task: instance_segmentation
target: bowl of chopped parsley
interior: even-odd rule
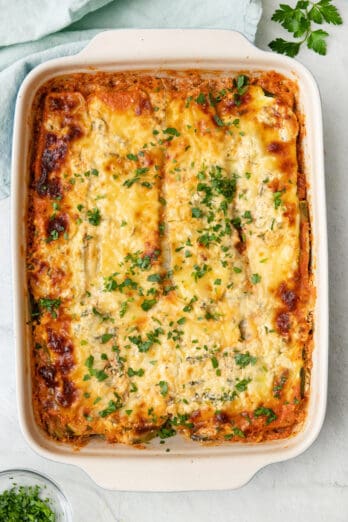
[[[13,522],[71,522],[72,518],[70,505],[66,497],[57,484],[47,477],[31,470],[21,469],[0,471],[0,521]]]

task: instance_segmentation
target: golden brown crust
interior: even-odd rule
[[[296,109],[297,84],[275,72],[237,75],[233,78],[210,77],[190,70],[184,74],[169,72],[157,77],[139,73],[74,74],[53,79],[42,87],[35,97],[29,204],[27,264],[33,315],[32,367],[34,412],[39,423],[52,438],[82,443],[92,435],[101,435],[111,442],[137,443],[159,434],[162,439],[180,431],[190,438],[204,442],[230,441],[256,442],[288,437],[298,431],[305,417],[308,398],[312,340],[311,312],[314,298],[310,260],[311,236],[305,172],[300,141],[305,126]],[[269,348],[262,335],[264,329],[270,340]]]

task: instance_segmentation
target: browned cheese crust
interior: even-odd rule
[[[32,318],[32,351],[33,407],[38,424],[53,438],[80,444],[97,434],[110,442],[135,444],[158,435],[162,440],[180,431],[193,440],[212,442],[228,441],[255,442],[288,437],[298,432],[305,418],[310,378],[314,292],[311,270],[311,235],[305,171],[302,156],[303,119],[297,109],[298,85],[275,72],[222,75],[188,71],[180,74],[169,71],[165,74],[129,73],[74,74],[53,79],[38,90],[33,107],[33,128],[30,167],[31,177],[28,210],[27,266]]]

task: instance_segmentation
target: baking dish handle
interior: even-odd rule
[[[135,60],[145,65],[147,61],[152,62],[157,61],[167,64],[183,61],[195,62],[199,64],[202,60],[202,42],[204,42],[204,64],[209,60],[209,53],[211,53],[211,59],[217,60],[217,48],[221,59],[248,59],[250,55],[267,54],[258,49],[245,37],[239,32],[226,30],[184,29],[142,29],[121,29],[101,32],[93,38],[90,43],[75,57],[80,61],[85,59],[89,64],[94,61],[99,63],[113,60],[115,64],[123,63],[129,63],[129,49],[131,48]],[[163,32],[163,38],[158,38]],[[212,42],[210,46],[206,43]],[[151,59],[147,58],[151,54]]]
[[[98,486],[106,489],[122,491],[180,491],[237,489],[248,483],[261,468],[277,459],[271,456],[265,457],[256,456],[248,462],[245,455],[239,458],[228,456],[222,458],[214,459],[207,457],[189,459],[167,454],[165,458],[157,456],[157,458],[144,458],[149,461],[139,466],[139,458],[121,458],[116,462],[112,459],[101,458],[97,459],[84,459],[77,464],[85,471]],[[146,469],[151,471],[151,478],[147,474]]]

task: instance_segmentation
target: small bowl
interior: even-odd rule
[[[4,491],[10,489],[15,486],[22,486],[26,487],[39,485],[40,489],[40,498],[44,499],[48,498],[50,501],[49,505],[53,512],[55,513],[57,522],[72,522],[72,513],[69,501],[67,499],[62,491],[56,483],[46,476],[28,469],[12,469],[8,470],[0,471],[0,494]]]

